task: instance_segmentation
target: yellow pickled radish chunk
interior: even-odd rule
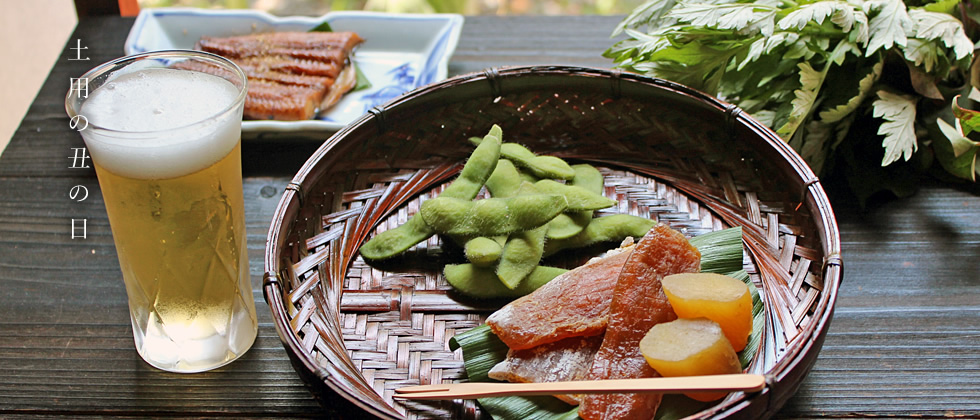
[[[649,330],[640,342],[640,350],[649,365],[662,376],[668,377],[725,374],[741,373],[741,365],[735,351],[717,323],[706,318],[688,319],[681,318],[670,322],[657,324]],[[689,393],[685,395],[699,401],[713,401],[724,397],[727,393]]]
[[[753,327],[752,306],[752,299],[747,285],[739,280],[725,275],[709,273],[685,273],[663,277],[662,287],[677,316],[681,318],[706,318],[718,323],[736,352],[743,350],[746,346]]]

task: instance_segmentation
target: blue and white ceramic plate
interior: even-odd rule
[[[313,120],[291,122],[279,121],[243,121],[243,133],[328,133],[338,130],[372,108],[415,88],[445,79],[447,75],[447,64],[456,47],[463,22],[463,16],[452,14],[392,14],[352,11],[332,12],[320,17],[276,17],[261,11],[247,10],[213,10],[168,8],[166,9],[142,9],[125,43],[126,55],[149,51],[169,49],[192,49],[201,36],[227,36],[276,31],[306,31],[326,21],[334,31],[355,31],[365,40],[355,51],[354,62],[371,83],[371,88],[349,93],[329,111]]]

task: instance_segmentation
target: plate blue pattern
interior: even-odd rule
[[[278,121],[243,121],[243,133],[267,133],[312,134],[322,141],[322,134],[336,131],[371,109],[416,88],[443,80],[447,77],[449,59],[456,47],[464,19],[458,14],[394,14],[352,11],[332,12],[320,17],[276,17],[264,12],[252,10],[213,10],[178,8],[150,9],[141,10],[124,45],[126,55],[143,52],[170,49],[191,49],[202,36],[227,36],[276,31],[306,31],[324,22],[328,22],[334,31],[355,31],[366,41],[354,52],[354,62],[371,83],[371,88],[350,93],[331,109],[314,120],[292,122]]]

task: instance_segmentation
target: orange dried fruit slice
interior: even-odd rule
[[[741,373],[741,365],[735,351],[717,323],[705,318],[687,319],[681,318],[670,322],[657,324],[650,329],[640,342],[639,347],[648,364],[662,376],[667,377],[725,374]],[[686,395],[699,401],[714,401],[722,398],[728,393],[687,393]]]
[[[710,273],[683,273],[666,276],[662,281],[662,287],[678,318],[706,318],[718,323],[736,352],[743,350],[747,344],[748,338],[752,331],[752,297],[746,284],[739,280],[725,275]]]

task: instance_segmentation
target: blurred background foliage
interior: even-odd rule
[[[395,0],[138,0],[140,8],[175,7],[188,7],[218,9],[249,9],[262,10],[275,15],[285,16],[294,15],[319,16],[331,11],[344,10],[362,10],[398,13],[456,13],[468,15],[556,15],[627,14],[645,1],[642,0]]]

